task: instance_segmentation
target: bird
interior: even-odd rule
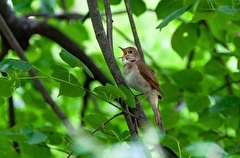
[[[163,127],[158,106],[158,99],[163,97],[159,94],[163,94],[163,93],[162,89],[161,89],[155,73],[151,68],[147,66],[143,60],[142,60],[138,51],[138,50],[133,47],[131,47],[123,48],[119,47],[123,52],[123,56],[119,58],[121,58],[122,59],[124,75],[125,81],[128,87],[132,88],[140,92],[145,94],[145,97],[149,97],[150,103],[155,117],[155,121],[158,126],[163,128]]]

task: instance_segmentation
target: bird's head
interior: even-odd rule
[[[141,60],[139,52],[134,47],[130,47],[124,48],[119,47],[123,52],[123,56],[119,58],[122,58],[123,63],[127,63]]]

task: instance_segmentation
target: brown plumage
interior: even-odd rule
[[[161,89],[158,81],[156,77],[155,72],[151,69],[141,60],[139,52],[133,47],[128,47],[126,48],[121,48],[123,52],[122,60],[124,68],[124,72],[125,80],[128,86],[147,95],[149,98],[151,105],[153,111],[155,116],[155,120],[156,124],[162,127],[162,124],[158,107],[158,97],[160,93],[163,93]]]

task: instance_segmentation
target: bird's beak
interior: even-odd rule
[[[119,48],[123,51],[125,50],[123,48],[119,46]]]
[[[122,57],[118,57],[118,59],[121,58],[125,57],[126,53],[127,54],[125,49],[119,46],[119,47],[123,52],[123,56]]]

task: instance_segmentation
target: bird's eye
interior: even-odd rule
[[[134,52],[131,50],[129,50],[128,53],[131,54]]]

